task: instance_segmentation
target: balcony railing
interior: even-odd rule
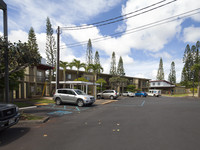
[[[20,79],[20,81],[31,82],[42,82],[49,81],[49,76],[44,77],[38,76],[35,77],[34,75],[24,75],[24,79]]]

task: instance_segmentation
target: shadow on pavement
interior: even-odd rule
[[[18,139],[26,134],[30,131],[30,128],[24,127],[17,127],[19,128],[12,127],[14,128],[5,129],[7,130],[0,131],[0,147],[7,145]]]

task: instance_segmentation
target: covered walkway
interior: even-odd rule
[[[81,85],[81,90],[85,92],[87,95],[88,93],[88,86],[91,86],[89,85],[93,86],[94,84],[95,92],[95,96],[96,94],[96,86],[101,84],[89,82],[79,81],[59,81],[59,84],[64,84],[62,85],[66,84],[64,85],[69,85],[71,89],[73,89],[75,85]],[[53,81],[50,83],[55,84],[56,84],[56,81]]]

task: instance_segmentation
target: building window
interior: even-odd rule
[[[86,76],[86,78],[85,76],[86,80],[90,81],[90,77]]]
[[[37,75],[38,77],[42,77],[42,72],[41,71],[37,71]]]
[[[158,82],[158,85],[160,85],[160,82]]]
[[[155,86],[155,83],[152,84]]]
[[[71,79],[71,74],[67,74],[67,79]]]

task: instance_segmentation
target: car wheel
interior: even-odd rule
[[[112,96],[110,96],[110,99],[113,100],[115,98]]]
[[[62,102],[60,98],[56,98],[55,102],[56,100],[56,105],[60,105]]]
[[[81,99],[77,101],[77,105],[80,107],[83,107],[84,104],[83,99],[82,101]]]
[[[97,99],[101,99],[101,96],[99,95],[98,94]]]

